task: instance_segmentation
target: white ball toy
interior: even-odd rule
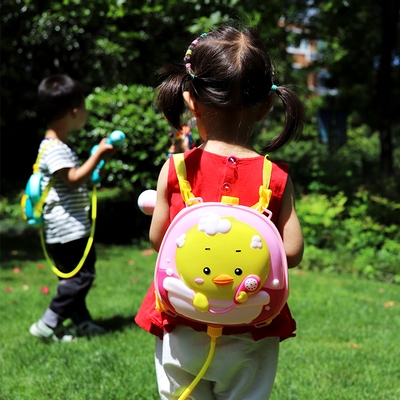
[[[137,202],[140,209],[144,214],[148,215],[152,215],[155,207],[157,194],[156,190],[152,190],[150,189],[142,192],[139,196]]]

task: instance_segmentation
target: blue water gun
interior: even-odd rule
[[[106,142],[108,144],[110,144],[114,146],[121,146],[125,140],[125,133],[119,130],[114,130],[110,135]],[[106,161],[102,160],[101,160],[94,171],[93,172],[92,177],[91,179],[93,184],[99,184],[101,181],[100,171],[104,166]],[[95,153],[98,149],[98,145],[94,145],[90,153],[91,155]]]

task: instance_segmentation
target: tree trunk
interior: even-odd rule
[[[393,171],[393,149],[391,129],[392,113],[393,113],[391,100],[393,80],[392,73],[392,52],[396,45],[397,25],[399,18],[399,14],[400,0],[381,0],[379,4],[381,15],[381,27],[382,31],[381,38],[381,55],[377,75],[377,92],[380,106],[378,110],[380,121],[380,133],[381,151],[380,160],[381,172],[385,175],[390,175]]]

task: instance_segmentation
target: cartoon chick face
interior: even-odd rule
[[[194,226],[176,240],[177,249],[175,258],[177,271],[182,281],[190,288],[197,293],[201,293],[208,298],[216,298],[226,300],[233,299],[237,288],[248,275],[255,275],[259,277],[262,286],[267,278],[270,267],[270,254],[266,243],[257,230],[251,226],[232,217],[221,217],[216,214],[209,214],[200,218],[198,225]]]

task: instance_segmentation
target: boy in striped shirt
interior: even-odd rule
[[[55,182],[47,197],[43,212],[46,247],[57,268],[65,274],[74,270],[82,258],[90,235],[91,223],[89,216],[90,203],[87,184],[90,180],[93,172],[102,159],[107,159],[118,150],[106,142],[106,138],[99,143],[98,150],[81,165],[76,153],[68,144],[68,138],[72,132],[82,129],[87,120],[84,92],[80,83],[65,75],[58,74],[45,78],[40,84],[38,89],[39,113],[47,124],[48,128],[39,148],[39,152],[46,146],[39,163],[39,169],[43,176],[42,189],[47,186],[51,178],[55,176]],[[76,336],[100,334],[106,330],[93,322],[85,300],[94,279],[96,255],[93,244],[81,269],[73,276],[67,279],[59,278],[58,290],[41,319],[30,327],[31,334],[42,339],[51,339],[55,341],[68,342],[75,340],[75,335],[64,328],[63,321],[70,317],[76,328]]]

